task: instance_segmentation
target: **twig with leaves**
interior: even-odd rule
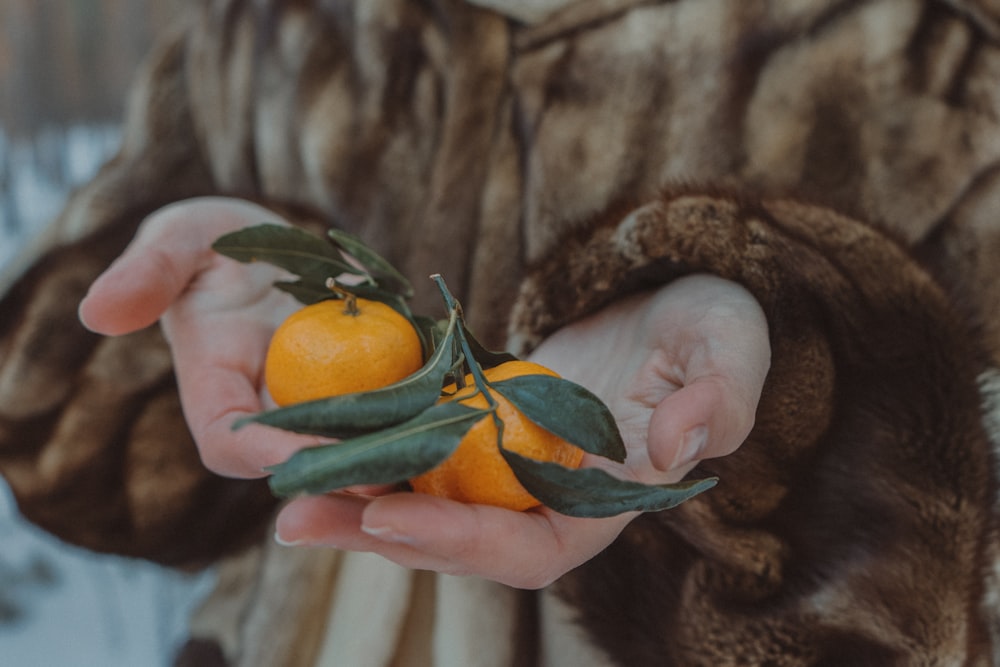
[[[413,290],[405,277],[359,239],[335,229],[325,238],[282,225],[262,224],[224,235],[212,246],[219,253],[243,262],[265,261],[292,273],[299,279],[275,284],[305,304],[350,294],[384,302],[408,318],[424,336],[427,353],[423,367],[397,383],[376,390],[326,398],[262,412],[236,423],[237,429],[251,422],[331,439],[331,443],[301,450],[285,462],[271,468],[270,486],[277,495],[319,494],[354,485],[403,483],[437,466],[451,455],[473,424],[484,418],[498,419],[491,392],[499,393],[531,421],[589,453],[623,463],[627,453],[613,416],[600,399],[582,386],[560,377],[527,375],[489,383],[482,370],[516,359],[508,353],[487,351],[466,327],[461,308],[440,275],[433,276],[442,294],[448,317],[442,321],[412,315],[406,302]],[[595,467],[572,469],[522,456],[502,445],[502,424],[498,424],[497,447],[525,489],[548,507],[567,515],[581,517],[606,517],[633,511],[656,511],[670,508],[716,485],[716,478],[689,480],[673,484],[649,485],[616,478]],[[473,408],[441,395],[447,383],[461,383],[467,374],[488,400],[487,409]]]

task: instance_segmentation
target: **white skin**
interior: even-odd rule
[[[270,286],[280,272],[265,264],[244,265],[217,255],[209,246],[222,233],[278,218],[270,211],[237,199],[203,198],[173,204],[151,215],[122,256],[95,281],[80,307],[80,318],[90,329],[108,335],[122,335],[160,321],[172,350],[185,416],[206,467],[222,475],[252,479],[317,439],[258,426],[232,431],[233,420],[273,406],[263,386],[262,365],[272,330],[299,304]],[[757,301],[741,286],[710,275],[693,275],[624,300],[552,334],[529,358],[590,389],[607,403],[619,424],[629,453],[624,465],[588,455],[582,465],[600,467],[616,476],[651,483],[677,482],[702,459],[729,454],[739,447],[749,433],[771,357],[766,321]],[[381,488],[356,488],[321,496],[300,497],[286,504],[277,518],[277,537],[282,543],[375,552],[404,566],[462,575],[475,574],[521,588],[543,587],[607,547],[636,514],[603,519],[574,519],[546,509],[518,512]]]

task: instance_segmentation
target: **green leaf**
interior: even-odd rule
[[[421,339],[426,355],[438,349],[444,343],[451,347],[455,338],[451,337],[444,341],[449,329],[449,320],[436,320],[427,316],[415,315],[411,320]],[[455,368],[460,368],[460,355],[452,355],[456,360]],[[453,311],[454,317],[458,315],[457,311]]]
[[[307,305],[311,305],[327,299],[335,298],[334,293],[324,285],[299,279],[298,281],[278,281],[274,283],[274,287],[291,295],[302,304]]]
[[[412,286],[406,277],[399,272],[393,265],[374,251],[359,238],[339,229],[330,229],[327,234],[333,242],[347,253],[359,261],[378,283],[405,298],[412,297],[413,292]]]
[[[671,508],[715,486],[717,478],[683,481],[675,484],[651,485],[618,479],[597,468],[569,469],[553,463],[537,461],[504,449],[500,450],[526,490],[548,507],[565,515],[588,518],[603,518],[634,511],[659,511]]]
[[[216,252],[245,263],[259,261],[270,263],[301,277],[314,284],[323,284],[328,277],[335,277],[345,273],[364,275],[362,271],[346,262],[338,249],[325,239],[294,227],[266,223],[249,227],[221,236],[212,246]]]
[[[522,413],[533,422],[590,453],[621,462],[625,460],[626,450],[615,420],[610,411],[600,399],[583,387],[566,379],[545,375],[523,375],[491,383],[492,388],[507,399]]]
[[[463,322],[462,325],[462,330],[474,358],[484,370],[511,361],[518,361],[517,357],[505,351],[490,351],[481,344]]]
[[[300,493],[319,494],[357,484],[392,484],[404,481],[429,470],[451,455],[462,438],[475,422],[487,415],[488,411],[468,407],[457,402],[447,402],[432,406],[414,418],[394,427],[333,444],[300,450],[285,462],[268,469],[273,473],[269,481],[272,491],[279,496],[288,496]]]
[[[380,389],[315,400],[264,412],[236,421],[234,429],[249,423],[258,423],[291,431],[334,438],[349,438],[400,423],[415,416],[434,404],[439,398],[443,380],[456,362],[452,357],[450,341],[454,336],[457,319],[455,312],[443,337],[449,344],[440,346],[422,368],[401,381]]]
[[[440,320],[422,315],[415,315],[413,320],[418,329],[435,350],[441,343],[445,338],[449,324],[449,320]]]

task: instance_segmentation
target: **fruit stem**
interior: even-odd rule
[[[497,405],[496,401],[488,390],[489,383],[484,376],[480,365],[473,355],[471,347],[464,333],[464,319],[461,304],[454,298],[441,275],[436,273],[430,276],[436,283],[443,297],[449,311],[457,316],[459,326],[455,330],[456,336],[466,360],[466,364],[478,390],[483,394],[491,411],[495,414]],[[464,388],[464,374],[460,373],[456,379],[456,388]]]
[[[327,278],[325,286],[344,300],[344,314],[352,316],[356,316],[360,314],[360,310],[357,306],[357,297],[352,293],[344,289],[336,283],[335,278]]]

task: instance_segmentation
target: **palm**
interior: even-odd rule
[[[692,459],[682,444],[698,445],[711,430],[715,444],[713,455],[728,453],[742,442],[753,423],[753,415],[770,359],[766,323],[758,305],[750,294],[735,284],[708,275],[682,278],[657,292],[639,295],[622,301],[549,337],[534,353],[533,359],[580,383],[602,398],[615,416],[629,452],[625,468],[632,477],[648,483],[671,481],[679,476],[676,467]],[[672,472],[665,478],[661,471]]]

